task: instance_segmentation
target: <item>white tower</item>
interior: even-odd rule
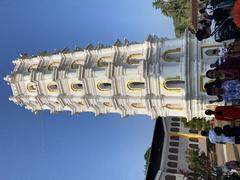
[[[4,78],[11,85],[13,96],[9,98],[18,105],[22,105],[34,112],[45,110],[50,110],[50,112],[69,111],[73,114],[83,112],[93,112],[97,115],[104,114],[110,112],[115,113],[119,113],[123,116],[138,114],[146,114],[154,118],[158,116],[175,116],[191,118],[204,116],[204,109],[211,107],[208,103],[210,97],[205,94],[203,86],[208,80],[205,75],[206,70],[209,68],[209,64],[213,63],[218,57],[210,53],[205,53],[211,49],[215,49],[221,45],[216,43],[212,40],[204,41],[199,43],[190,32],[186,32],[182,38],[174,39],[159,38],[155,36],[149,36],[145,42],[131,44],[126,41],[123,45],[119,40],[111,47],[107,47],[99,46],[94,49],[90,44],[86,49],[70,52],[66,49],[60,52],[52,54],[42,53],[36,56],[31,57],[23,56],[13,62],[15,67],[11,74]]]

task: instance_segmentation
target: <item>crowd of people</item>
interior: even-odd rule
[[[240,49],[240,0],[208,0],[199,11],[199,15],[198,28],[196,32],[196,38],[201,41],[215,35],[215,41],[220,42],[231,39],[233,42],[229,44],[229,40],[225,42],[223,47],[207,51],[208,54],[218,56],[218,60],[210,65],[211,69],[206,72],[206,76],[210,79],[209,82],[204,85],[206,92],[209,96],[216,96],[215,100],[208,101],[210,104],[222,102],[220,106],[211,106],[216,108],[214,109],[209,109],[205,111],[205,115],[211,116],[218,121],[228,121],[230,122],[240,120]],[[240,126],[233,126],[228,125],[221,127],[215,127],[208,131],[201,131],[202,136],[207,136],[210,142],[214,144],[221,143],[240,144]]]
[[[215,40],[219,42],[222,42],[223,40],[227,40],[240,37],[240,22],[239,18],[240,14],[240,0],[209,0],[205,5],[204,7],[199,10],[199,15],[200,13],[201,18],[198,22],[198,28],[196,32],[196,38],[200,41],[201,41],[210,37],[211,36],[215,35]]]
[[[215,100],[210,100],[209,103],[223,102],[225,106],[217,106],[214,110],[210,109],[206,110],[205,113],[206,115],[213,116],[215,120],[220,121],[231,121],[240,120],[240,63],[239,59],[240,47],[240,41],[234,41],[227,46],[220,48],[213,50],[212,54],[214,53],[218,55],[218,58],[215,63],[211,64],[210,67],[211,69],[206,72],[206,76],[212,80],[204,85],[207,94],[211,96],[215,96],[218,98]],[[215,127],[208,132],[204,131],[201,132],[202,136],[208,136],[210,142],[214,144],[221,143],[240,144],[240,127],[231,127],[229,125],[222,127]]]

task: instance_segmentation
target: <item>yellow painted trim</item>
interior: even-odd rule
[[[33,64],[28,67],[28,72],[31,72],[31,70],[36,70],[38,68],[38,64]]]
[[[172,92],[181,93],[182,89],[180,88],[167,88],[166,83],[168,81],[181,80],[180,77],[181,76],[177,76],[175,77],[171,77],[167,78],[163,81],[160,82],[160,87],[164,89],[169,92]]]
[[[101,80],[99,81],[98,81],[96,86],[98,91],[101,92],[109,92],[110,90],[101,89],[99,85],[103,83],[112,83],[107,80]]]
[[[37,85],[36,84],[31,82],[32,83],[28,83],[27,86],[27,88],[28,92],[32,93],[37,92]],[[34,86],[36,87],[36,90],[34,90],[29,87]]]
[[[80,90],[76,90],[78,89],[74,90],[73,85],[76,84],[82,84],[82,85],[84,84],[80,81],[74,80],[76,81],[71,81],[70,85],[69,83],[69,88],[72,93],[80,92],[84,89]]]
[[[180,62],[180,59],[171,59],[167,60],[166,56],[168,55],[166,54],[175,53],[180,53],[181,52],[181,48],[177,48],[175,49],[171,49],[164,52],[161,56],[162,59],[163,57],[164,61],[169,62]]]
[[[47,85],[47,89],[49,93],[58,93],[59,92],[59,88],[58,83],[54,82],[52,82]],[[57,85],[57,90],[49,90],[51,89],[48,87],[52,85]]]
[[[141,89],[133,89],[129,87],[129,84],[135,82],[140,82],[136,80],[127,80],[125,85],[128,92],[140,92],[143,90]]]
[[[176,133],[168,132],[168,135],[171,136],[176,136],[188,138],[192,138],[203,139],[207,139],[207,137],[206,136],[202,136],[199,134],[194,134],[188,133],[190,134],[186,133]]]
[[[109,64],[112,60],[112,57],[110,56],[104,56],[100,58],[97,60],[97,66],[100,67],[107,67],[108,66],[108,62]],[[106,65],[101,65],[102,62],[103,64],[106,63]]]
[[[53,67],[58,67],[60,63],[61,62],[55,61],[57,62],[52,62],[52,63],[48,65],[48,71],[52,71],[53,69]]]
[[[131,106],[134,108],[139,109],[143,109],[147,107],[145,106],[141,103],[131,103]],[[141,105],[142,106],[137,106],[137,105]]]
[[[74,60],[71,64],[71,69],[79,69],[77,68],[73,68],[74,65],[79,65],[77,66],[84,64],[84,60],[78,59],[76,60]]]

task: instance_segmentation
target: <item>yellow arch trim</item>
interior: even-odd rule
[[[167,88],[166,83],[168,81],[180,80],[180,76],[175,76],[177,77],[171,77],[167,78],[163,81],[160,81],[160,87],[166,91],[170,92],[174,92],[179,93],[183,90],[180,88]]]
[[[97,85],[96,86],[98,91],[101,92],[108,92],[111,90],[108,90],[100,88],[100,84],[105,83],[112,83],[107,80],[99,80],[101,81],[97,81]]]
[[[78,80],[73,80],[75,81],[71,81],[69,84],[69,88],[72,93],[82,92],[82,90],[74,90],[73,85],[76,84],[82,84],[83,86],[83,83],[82,82]]]
[[[51,93],[55,94],[59,92],[59,88],[58,83],[54,82],[52,82],[48,84],[47,87],[48,92]],[[57,85],[58,89],[56,90],[50,90],[50,88],[48,88],[52,85]]]
[[[128,92],[140,92],[143,90],[141,89],[133,89],[129,88],[129,84],[135,82],[139,82],[136,80],[127,80],[125,86]]]
[[[177,48],[175,49],[171,49],[164,52],[161,56],[164,60],[164,61],[169,62],[180,62],[180,60],[178,59],[168,59],[166,58],[167,54],[173,53],[177,53],[181,52],[181,48]]]

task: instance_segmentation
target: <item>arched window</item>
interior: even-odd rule
[[[200,141],[196,138],[189,138],[189,141],[194,142],[198,142]]]
[[[199,148],[198,144],[189,144],[189,147],[194,149],[198,149]]]
[[[167,165],[168,167],[177,168],[177,163],[175,162],[168,162]]]
[[[166,175],[165,178],[165,180],[176,180],[176,176],[172,175]]]
[[[179,136],[170,136],[171,141],[172,140],[176,140],[179,141]]]
[[[169,142],[170,146],[175,146],[175,147],[179,146],[179,143],[177,142],[170,142],[170,144]]]
[[[175,132],[179,132],[179,128],[171,128],[170,131]]]
[[[53,71],[54,68],[58,68],[60,63],[58,62],[54,62],[52,63],[48,66],[48,70],[51,71]]]
[[[183,110],[183,108],[181,104],[166,104],[166,108],[173,110]]]
[[[84,103],[81,101],[80,101],[78,103],[80,106],[84,106]]]
[[[181,80],[166,80],[165,84],[165,88],[168,89],[184,89],[185,85],[185,81]]]
[[[112,59],[111,56],[104,56],[106,57],[102,57],[98,59],[97,64],[98,67],[107,67],[109,63],[109,61],[110,63]]]
[[[37,90],[37,85],[34,83],[29,83],[27,86],[28,91],[31,92],[36,92]]]
[[[50,92],[58,92],[58,87],[57,83],[54,82],[54,83],[47,84],[49,85],[47,87]]]
[[[172,153],[177,154],[178,153],[178,149],[176,148],[169,148],[169,152]]]
[[[145,108],[145,106],[141,103],[132,103],[131,105],[132,107],[140,109]]]
[[[181,49],[182,48],[178,48],[174,49],[171,49],[164,52],[161,57],[167,62],[180,62],[180,57],[182,56]]]
[[[168,155],[168,159],[171,160],[178,161],[178,156],[176,155]]]
[[[110,102],[103,102],[103,105],[107,107],[113,107],[113,104]]]
[[[172,125],[170,126],[179,127],[180,125],[180,123],[174,122],[170,124]]]
[[[139,54],[133,54],[128,56],[127,59],[127,63],[130,64],[139,64],[142,59],[143,61],[143,56],[140,52]]]
[[[28,71],[29,72],[31,72],[33,70],[37,70],[38,66],[38,64],[33,64],[29,66]]]
[[[128,89],[135,91],[136,90],[141,90],[145,88],[145,83],[144,82],[130,81],[132,82],[128,82],[127,85]]]
[[[79,67],[83,62],[83,60],[76,60],[71,63],[71,68],[74,69],[78,69]]]
[[[97,84],[97,88],[101,91],[109,91],[113,88],[112,87],[111,83],[107,82],[100,82]]]
[[[206,55],[209,56],[218,56],[219,49],[217,48],[213,49],[207,49],[205,52]]]
[[[167,169],[166,172],[174,174],[177,174],[177,169]]]
[[[83,85],[80,83],[72,83],[71,85],[71,89],[74,91],[81,91],[83,89]]]
[[[180,121],[180,118],[176,117],[174,117],[173,116],[172,121],[176,121],[176,122]]]

